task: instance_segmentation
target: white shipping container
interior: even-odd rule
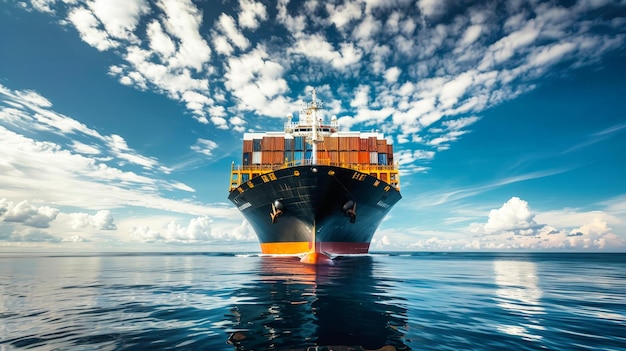
[[[370,164],[378,164],[379,159],[378,158],[378,152],[370,152]]]
[[[260,151],[254,151],[252,154],[252,164],[261,164],[262,162],[262,152]]]

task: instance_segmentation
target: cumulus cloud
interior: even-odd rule
[[[250,241],[255,239],[256,237],[248,223],[244,221],[240,226],[233,228],[223,228],[216,226],[213,220],[206,216],[191,218],[187,225],[183,225],[176,221],[172,221],[168,223],[160,229],[153,229],[149,226],[133,227],[131,231],[131,238],[136,241],[147,242],[186,243],[206,243],[228,241]]]
[[[109,210],[100,210],[95,215],[91,215],[87,213],[70,213],[69,215],[72,220],[69,222],[70,228],[75,229],[94,228],[100,230],[116,230],[117,228],[116,224],[114,223],[114,219]]]
[[[487,222],[484,226],[484,231],[488,234],[504,232],[511,232],[524,235],[533,234],[539,225],[534,220],[534,215],[527,202],[517,197],[512,197],[498,209],[491,210],[489,214],[489,218]]]
[[[626,247],[626,241],[614,233],[605,220],[598,216],[594,217],[591,221],[573,229],[558,228],[549,224],[542,224],[536,222],[534,213],[527,202],[517,197],[512,197],[499,208],[490,210],[486,224],[474,223],[468,229],[473,235],[471,239],[458,239],[453,245],[459,249],[517,249],[540,250],[554,249],[583,250],[619,250]]]
[[[26,226],[37,228],[48,228],[51,221],[55,220],[60,211],[58,209],[47,206],[38,206],[30,204],[29,202],[25,200],[15,205],[11,202],[7,202],[5,198],[0,201],[0,213],[4,212],[1,219],[5,222],[21,223]]]

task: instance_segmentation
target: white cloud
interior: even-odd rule
[[[107,32],[101,28],[101,24],[91,11],[83,7],[79,7],[72,10],[68,15],[68,19],[79,32],[82,39],[87,43],[100,51],[105,51],[119,46],[118,42],[110,38]]]
[[[435,16],[439,15],[445,10],[443,1],[435,0],[418,0],[417,3],[420,10],[423,15],[428,17]]]
[[[242,222],[240,226],[234,228],[230,226],[226,228],[216,224],[210,217],[204,216],[192,218],[187,225],[182,225],[175,221],[171,221],[164,225],[159,230],[146,226],[133,227],[131,231],[131,236],[132,240],[145,242],[184,243],[202,243],[240,241],[249,241],[256,240],[256,236],[247,222]]]
[[[463,117],[458,119],[452,120],[443,121],[442,124],[444,126],[448,129],[457,131],[462,129],[477,122],[480,118],[476,116],[472,116],[470,117]]]
[[[131,41],[137,41],[133,32],[138,24],[140,16],[149,13],[150,8],[146,0],[94,0],[87,1],[87,5],[103,26],[105,31],[113,38]]]
[[[30,204],[25,200],[13,206],[12,202],[7,203],[5,199],[3,199],[5,204],[5,212],[2,218],[4,222],[10,222],[21,223],[26,226],[38,228],[47,228],[50,226],[50,222],[54,220],[60,212],[58,209],[47,206],[40,206],[38,207]]]
[[[52,5],[54,5],[57,0],[30,0],[31,5],[38,11],[46,13],[54,14],[55,10],[54,12]]]
[[[536,66],[544,66],[553,64],[558,62],[562,60],[564,56],[572,52],[576,49],[576,45],[572,43],[564,42],[566,43],[559,43],[545,47],[541,48],[538,52],[534,54],[529,57],[529,64]]]
[[[361,4],[356,1],[347,1],[343,3],[335,5],[329,3],[325,5],[327,11],[330,15],[328,22],[335,25],[338,29],[342,30],[352,21],[359,19],[362,15]]]
[[[391,83],[393,83],[397,82],[399,77],[402,72],[402,70],[397,67],[392,67],[386,70],[384,75],[386,82]]]
[[[68,225],[73,229],[77,229],[94,228],[100,230],[116,230],[117,228],[116,224],[114,223],[114,219],[109,210],[100,210],[95,215],[91,215],[87,213],[70,213],[69,215],[71,219]]]
[[[191,149],[197,152],[207,156],[212,157],[213,155],[213,151],[217,149],[219,145],[215,142],[210,140],[199,138],[194,145],[191,146]]]
[[[168,61],[168,66],[175,68],[185,68],[189,67],[194,69],[198,72],[202,71],[204,64],[211,58],[211,50],[206,41],[203,39],[199,29],[202,21],[202,12],[189,0],[161,0],[156,3],[164,12],[163,24],[169,34],[177,38],[179,42],[178,50],[172,59]]]
[[[36,106],[46,108],[52,106],[52,103],[47,99],[36,92],[31,90],[26,90],[22,91],[18,91],[14,92],[15,96],[20,100],[25,103],[30,103]],[[3,89],[9,96],[10,92],[6,89]]]
[[[262,3],[251,0],[240,0],[239,3],[241,10],[238,17],[238,21],[240,26],[244,28],[255,29],[259,27],[259,21],[267,20],[267,12],[265,7]]]
[[[476,248],[485,249],[574,249],[585,250],[589,249],[602,250],[618,250],[626,247],[626,241],[622,238],[613,233],[607,222],[599,216],[593,218],[588,222],[579,227],[568,230],[567,228],[559,229],[552,224],[571,224],[567,219],[563,220],[558,218],[553,215],[549,216],[535,215],[526,201],[513,197],[498,209],[491,210],[486,224],[473,223],[468,230],[479,235],[475,240]],[[535,217],[546,219],[550,218],[553,223],[541,224],[535,221]]]
[[[97,146],[93,145],[89,145],[73,140],[72,143],[72,149],[77,153],[89,155],[96,155],[101,154],[101,151]]]
[[[461,46],[468,46],[474,43],[479,37],[482,32],[482,26],[478,24],[474,24],[474,25],[469,26],[465,31],[460,43]]]
[[[490,211],[488,220],[484,227],[485,232],[489,234],[506,231],[509,231],[517,233],[527,233],[530,229],[530,233],[534,233],[534,229],[538,226],[534,219],[534,215],[527,202],[517,197],[513,197],[500,208]]]
[[[8,114],[6,109],[0,109],[0,122],[12,124],[14,132],[0,125],[0,139],[2,143],[0,150],[0,185],[0,197],[17,203],[27,200],[37,199],[43,205],[52,204],[96,211],[130,206],[134,206],[199,215],[211,215],[217,218],[231,218],[234,211],[226,206],[206,206],[190,200],[176,200],[163,197],[161,193],[175,189],[192,193],[194,189],[178,181],[166,179],[170,170],[159,163],[156,159],[142,155],[131,149],[124,138],[118,135],[104,136],[76,121],[39,105],[50,106],[49,101],[35,106],[32,97],[39,94],[14,92],[0,85],[1,101],[20,108]],[[45,141],[46,134],[38,135],[39,140],[23,134],[32,134],[33,129],[54,133],[55,142]],[[137,165],[142,167],[139,173],[125,169]],[[28,222],[43,225],[42,216]],[[19,217],[13,214],[8,219],[16,221]],[[48,101],[42,97],[34,100]],[[49,128],[52,124],[59,128]],[[82,139],[77,141],[73,136]]]
[[[353,99],[350,102],[350,106],[360,108],[367,107],[369,104],[369,100],[370,86],[366,85],[359,85],[355,90]]]
[[[242,110],[252,110],[262,115],[277,117],[284,117],[286,111],[290,111],[285,97],[281,95],[288,90],[287,83],[283,76],[285,69],[281,64],[272,60],[264,48],[258,47],[246,54],[228,59],[228,70],[225,76],[226,80],[225,84],[231,91],[234,96],[238,98],[239,108]]]
[[[154,20],[148,24],[147,30],[147,34],[149,42],[150,48],[155,52],[161,55],[162,59],[169,59],[176,51],[176,46],[171,37],[165,33],[160,22],[156,20]]]
[[[248,48],[250,44],[249,40],[239,31],[233,18],[225,14],[221,14],[218,21],[217,26],[221,32],[223,32],[229,40],[232,43],[238,48],[243,50]]]
[[[319,34],[311,35],[300,35],[293,47],[289,48],[290,52],[304,56],[315,61],[324,62],[329,62],[333,68],[343,71],[351,65],[358,63],[363,54],[362,50],[352,43],[344,42],[338,44],[338,50],[335,49],[332,44],[328,42],[326,38]]]

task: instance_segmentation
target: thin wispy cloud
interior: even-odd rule
[[[473,186],[454,189],[447,189],[442,192],[423,192],[418,195],[413,205],[419,209],[434,206],[449,205],[464,199],[478,196],[486,192],[494,190],[501,187],[521,182],[548,177],[564,173],[570,171],[570,169],[549,169],[545,170],[510,176],[504,178],[491,180],[490,182]]]
[[[8,197],[34,199],[63,206],[99,210],[107,210],[127,206],[136,206],[199,215],[211,215],[221,217],[233,217],[233,211],[226,208],[210,208],[198,203],[173,200],[165,196],[168,192],[176,190],[189,194],[196,190],[181,182],[168,179],[170,168],[159,163],[156,159],[139,154],[128,145],[124,138],[118,135],[104,135],[67,116],[55,112],[51,102],[44,97],[32,91],[13,91],[0,84],[0,99],[10,107],[0,107],[0,121],[12,129],[0,126],[0,139],[2,143],[0,150],[0,165],[4,171],[0,173],[0,182],[3,186],[3,194]],[[215,148],[216,144],[209,140],[199,139],[195,150],[206,153]],[[15,216],[7,214],[9,222]]]

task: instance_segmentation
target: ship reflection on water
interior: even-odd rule
[[[371,256],[337,258],[334,266],[315,266],[302,264],[297,257],[262,257],[259,261],[258,276],[236,294],[237,302],[231,309],[230,317],[236,322],[229,332],[228,343],[240,350],[256,350],[267,349],[290,350],[409,350],[403,342],[404,332],[407,323],[406,312],[401,299],[385,294],[385,282],[375,277],[373,273],[374,262]]]

